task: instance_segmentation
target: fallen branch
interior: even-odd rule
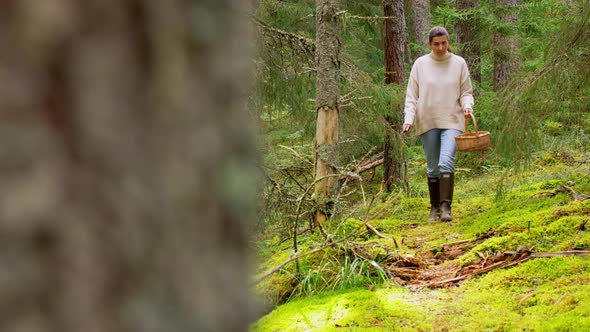
[[[519,304],[520,304],[531,298],[535,297],[537,295],[534,293],[530,294],[529,294],[525,296],[520,300],[519,299]]]
[[[486,273],[498,268],[508,267],[516,265],[526,261],[530,259],[530,255],[523,258],[515,261],[502,261],[483,268],[479,269],[467,274],[453,278],[448,279],[440,281],[431,282],[421,286],[420,288],[428,287],[429,288],[436,288],[454,285],[460,281],[466,280],[476,275]]]
[[[391,19],[395,19],[398,17],[390,16],[360,16],[352,15],[348,16],[347,14],[346,18],[348,19],[352,19],[371,20],[380,20]]]
[[[460,245],[464,245],[464,244],[472,242],[472,240],[462,240],[458,241],[444,244],[441,246],[444,250],[445,249],[449,247]]]
[[[570,187],[565,185],[562,185],[562,188],[570,192],[572,195],[574,199],[574,201],[579,201],[583,200],[590,199],[590,195],[582,194],[579,193],[575,191]]]
[[[375,199],[382,191],[381,189],[371,200],[367,209],[367,213],[365,215],[364,222],[365,226],[379,237],[382,238],[392,241],[397,249],[399,249],[399,246],[397,242],[394,238],[391,238],[382,234],[378,230],[368,223],[368,219],[370,210]],[[397,198],[401,194],[401,190],[396,196]]]
[[[378,166],[382,164],[383,164],[383,158],[371,162],[360,166],[358,167],[356,172],[359,174],[377,167]]]
[[[301,252],[296,254],[280,264],[275,267],[270,269],[262,275],[253,281],[250,285],[251,286],[258,284],[258,283],[281,269],[286,265],[291,262],[296,260],[302,257],[314,254],[318,252],[322,251],[327,248],[348,240],[352,235],[356,235],[354,231],[350,235],[337,241],[331,241],[327,243],[321,247],[308,252]],[[361,236],[367,232],[363,232],[358,236]]]
[[[513,252],[507,251],[496,256],[496,259],[503,259],[490,265],[479,268],[476,267],[481,266],[482,261],[487,262],[488,258],[472,263],[473,264],[462,269],[464,274],[456,277],[431,282],[424,284],[418,284],[420,290],[421,289],[426,287],[431,288],[437,288],[455,285],[459,282],[466,280],[474,276],[489,272],[496,269],[514,266],[535,258],[546,258],[562,256],[586,256],[590,255],[590,251],[572,250],[573,251],[543,252],[531,253],[527,251],[519,252]],[[428,271],[422,271],[417,279],[423,279],[424,273]],[[460,273],[462,271],[456,271]]]
[[[371,225],[367,222],[365,222],[366,227],[376,234],[378,237],[386,239],[392,241],[397,249],[399,249],[399,246],[395,238],[391,238],[387,236],[386,236],[381,233]]]
[[[544,252],[532,253],[531,256],[533,258],[544,258],[548,257],[569,256],[586,256],[590,255],[590,251],[574,250],[570,251],[550,252]]]
[[[277,266],[271,269],[266,272],[261,276],[254,280],[251,284],[251,286],[255,285],[269,276],[283,268],[287,264],[300,258],[306,256],[322,251],[327,248],[332,246],[336,244],[336,242],[331,242],[321,247],[308,252],[303,253],[299,253],[293,256]]]
[[[311,166],[315,165],[311,161],[304,157],[303,157],[292,148],[284,145],[279,144],[278,146],[282,148],[290,151],[294,155],[298,158],[307,163],[311,165]]]
[[[556,305],[557,305],[565,299],[568,294],[566,293],[565,293],[553,304]]]

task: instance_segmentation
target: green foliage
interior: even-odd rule
[[[440,5],[434,8],[432,15],[432,26],[444,26],[451,35],[453,32],[453,28],[462,16],[462,14],[455,7],[455,1],[450,1],[446,0],[448,1],[444,1],[444,5]]]
[[[385,272],[381,269],[372,265],[369,261],[358,257],[352,258],[350,252],[337,252],[329,251],[320,259],[319,263],[316,259],[309,260],[304,258],[301,262],[300,267],[301,274],[298,277],[298,282],[291,295],[292,298],[306,297],[322,293],[327,291],[348,289],[383,283],[387,279]]]
[[[257,16],[266,21],[271,22],[273,27],[300,34],[313,36],[315,32],[315,0],[259,0],[257,8]]]
[[[540,147],[541,131],[537,131],[544,122],[538,120],[551,120],[560,122],[569,129],[578,130],[580,123],[579,119],[589,110],[587,101],[588,89],[590,85],[590,63],[587,59],[590,55],[590,41],[587,37],[590,33],[590,7],[583,1],[567,9],[550,13],[560,16],[559,29],[554,32],[550,30],[543,32],[544,38],[548,45],[546,52],[546,60],[541,67],[531,72],[523,72],[515,77],[499,97],[498,108],[501,117],[506,125],[497,128],[497,154],[515,163],[528,163],[532,152]]]

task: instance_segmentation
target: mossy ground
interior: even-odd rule
[[[397,331],[590,331],[590,257],[554,257],[533,259],[510,268],[498,269],[472,278],[457,287],[436,290],[424,289],[413,292],[377,277],[374,269],[367,265],[363,272],[367,278],[337,287],[325,287],[317,292],[301,292],[255,323],[251,329],[255,331]],[[499,169],[490,169],[476,176],[467,171],[457,171],[455,202],[453,206],[454,222],[446,223],[425,221],[429,212],[425,186],[416,174],[412,198],[400,195],[392,201],[393,194],[374,205],[368,214],[370,223],[383,233],[396,239],[401,248],[396,248],[389,242],[370,234],[353,240],[362,247],[365,257],[379,262],[388,255],[412,255],[418,257],[430,255],[443,244],[461,240],[472,239],[492,228],[495,234],[447,264],[465,265],[480,258],[507,251],[551,252],[569,250],[590,250],[590,231],[579,227],[590,220],[590,200],[575,201],[572,195],[563,185],[583,194],[590,194],[590,166],[586,163],[565,162],[545,156],[536,161],[531,171],[510,175]],[[342,260],[345,255],[334,248],[322,255],[309,257],[306,264],[318,279],[336,280],[335,276],[343,274],[338,264],[328,266],[328,262]],[[268,296],[279,291],[281,283],[289,283],[294,289],[293,268],[289,267],[267,279],[257,288]],[[357,217],[342,224],[344,234],[358,228],[367,211],[359,211]],[[261,270],[266,270],[289,256],[287,250],[278,250]],[[505,177],[503,196],[498,199],[496,190],[499,177]],[[310,237],[300,240],[310,248],[322,239]]]

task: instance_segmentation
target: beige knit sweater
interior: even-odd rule
[[[412,125],[415,130],[416,134],[420,135],[433,128],[464,130],[464,120],[463,110],[473,107],[474,100],[472,94],[472,86],[467,65],[463,58],[449,52],[442,58],[436,57],[432,52],[417,59],[412,67],[407,88],[404,112],[405,116],[404,123]]]

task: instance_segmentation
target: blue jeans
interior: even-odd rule
[[[454,137],[462,133],[462,131],[454,129],[441,129],[435,128],[423,133],[420,137],[427,161],[427,175],[431,178],[438,178],[441,173],[454,173],[454,163],[457,147]]]

